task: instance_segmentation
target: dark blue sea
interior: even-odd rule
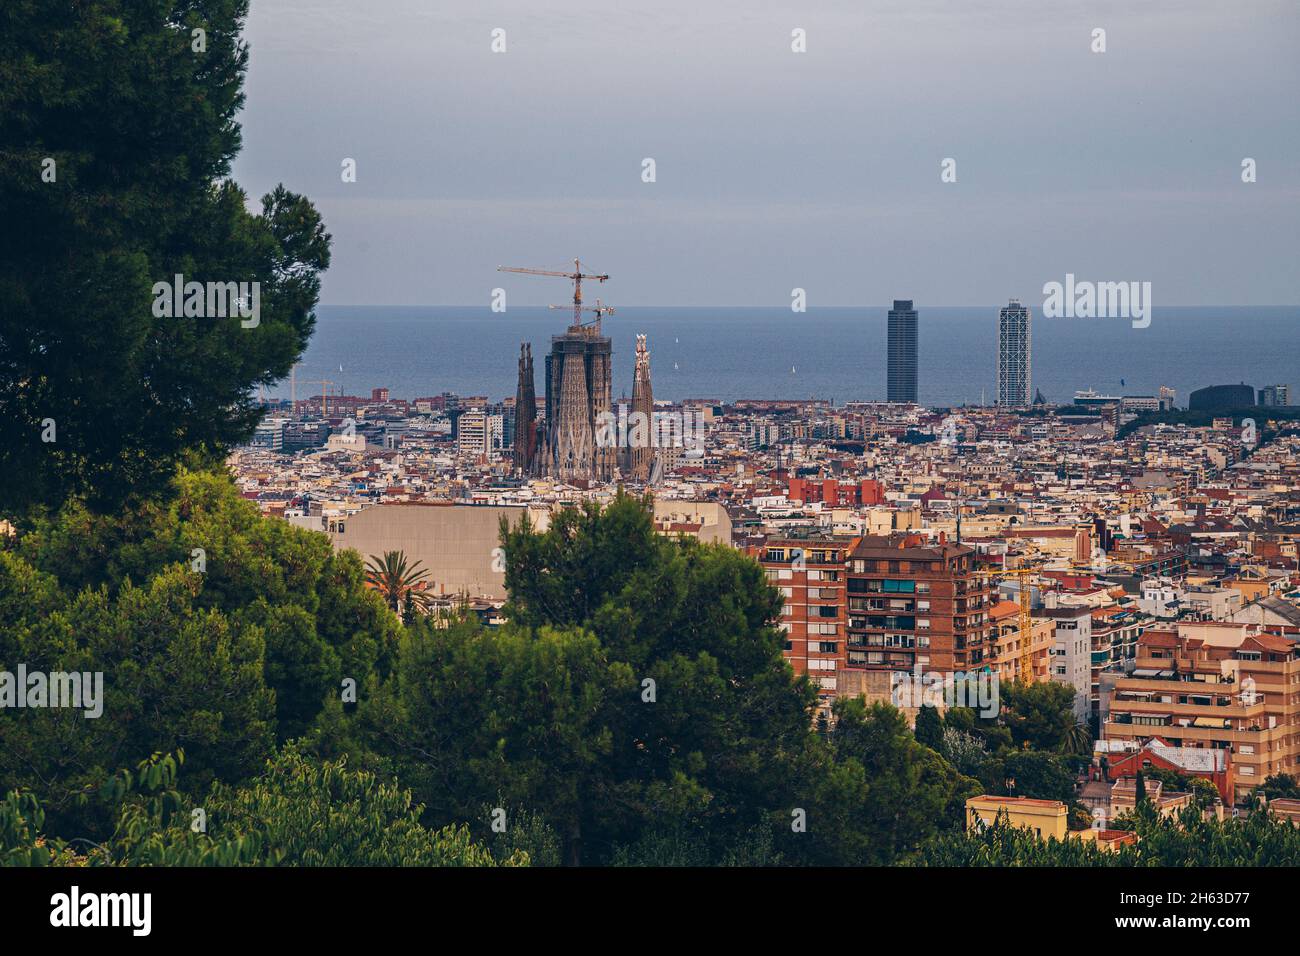
[[[842,402],[885,398],[886,309],[885,305],[859,308],[811,308],[803,314],[784,308],[724,307],[626,307],[602,323],[614,343],[614,396],[631,393],[636,334],[647,334],[655,399],[822,398]],[[1050,402],[1069,403],[1078,388],[1109,394],[1153,395],[1162,384],[1176,388],[1178,403],[1185,406],[1189,391],[1212,384],[1300,384],[1300,307],[1155,307],[1149,328],[1135,329],[1127,319],[1044,318],[1032,303],[1032,384]],[[368,394],[373,387],[388,387],[394,397],[428,396],[447,391],[499,400],[514,395],[520,341],[532,342],[539,396],[544,392],[543,355],[548,351],[550,336],[564,331],[569,314],[544,308],[512,307],[504,314],[482,307],[321,307],[315,332],[298,373],[298,395],[319,394],[321,378],[332,379],[331,394]],[[947,406],[995,399],[997,306],[928,308],[919,301],[919,399],[928,406]],[[288,398],[288,380],[271,394]]]

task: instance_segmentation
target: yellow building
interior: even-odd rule
[[[1010,826],[1026,828],[1042,839],[1054,838],[1063,841],[1068,836],[1068,808],[1063,802],[1028,798],[982,795],[966,800],[967,829],[973,829],[979,821],[988,826],[992,826],[1000,814],[1005,813]]]

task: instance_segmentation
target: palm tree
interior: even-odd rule
[[[427,595],[416,588],[425,582],[429,573],[417,562],[410,566],[404,551],[386,551],[381,558],[372,555],[368,560],[366,571],[366,582],[380,592],[388,606],[401,618],[404,604],[416,610],[425,610],[430,603]]]
[[[1087,725],[1077,719],[1067,730],[1060,746],[1061,751],[1068,754],[1084,755],[1091,752],[1093,745],[1092,735]]]

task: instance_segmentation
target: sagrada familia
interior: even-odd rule
[[[534,369],[530,343],[521,344],[515,408],[514,466],[519,475],[552,477],[563,480],[611,481],[618,477],[642,484],[650,479],[655,452],[647,441],[621,442],[602,440],[602,423],[612,420],[612,351],[610,338],[601,334],[599,326],[573,325],[563,335],[552,336],[551,351],[545,358],[545,421],[537,423]],[[638,334],[631,409],[633,418],[640,412],[644,423],[653,421],[653,401],[646,336]],[[649,434],[648,426],[637,434]]]

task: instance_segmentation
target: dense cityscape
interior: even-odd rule
[[[1091,3],[1065,12],[1029,0],[656,3],[653,9],[564,3],[299,0],[13,0],[0,16],[0,520],[0,866],[8,942],[33,930],[124,938],[373,946],[377,924],[454,924],[533,946],[575,902],[587,934],[666,946],[698,925],[767,934],[768,914],[718,919],[720,896],[802,900],[819,878],[864,880],[874,908],[830,905],[841,923],[920,927],[970,943],[985,924],[1019,941],[1145,928],[1227,932],[1285,923],[1289,873],[1300,864],[1300,427],[1295,290],[1300,20],[1290,0]],[[963,922],[932,920],[936,900],[985,904]]]
[[[1194,422],[1179,422],[1177,396],[1165,387],[1156,395],[1103,395],[1081,389],[1070,406],[1047,406],[1032,390],[1031,310],[1014,300],[999,312],[998,404],[933,410],[916,405],[918,309],[899,299],[889,313],[887,401],[692,400],[653,402],[648,342],[638,336],[631,398],[611,399],[610,345],[599,324],[574,321],[545,357],[546,395],[536,400],[531,344],[520,345],[518,394],[503,400],[450,394],[396,399],[380,386],[369,397],[317,394],[271,408],[252,443],[230,458],[241,492],[267,514],[329,535],[335,546],[373,556],[399,550],[429,571],[419,585],[433,609],[469,605],[488,623],[498,622],[507,596],[495,530],[502,517],[546,528],[551,510],[588,500],[607,505],[621,489],[650,490],[658,533],[727,545],[758,559],[784,598],[785,658],[817,685],[819,718],[830,721],[840,696],[897,702],[898,675],[991,673],[1003,680],[1055,681],[1073,689],[1073,713],[1089,730],[1094,765],[1078,794],[1107,840],[1130,835],[1103,826],[1130,806],[1137,762],[1215,783],[1221,813],[1246,803],[1267,778],[1300,772],[1300,699],[1290,688],[1300,676],[1300,441],[1286,384],[1207,386],[1188,397]],[[1192,795],[1169,790],[1158,798],[1163,813],[1182,808]],[[1278,797],[1273,810],[1300,820],[1300,799]],[[649,428],[601,427],[639,414]],[[1187,681],[1218,686],[1188,694]]]

